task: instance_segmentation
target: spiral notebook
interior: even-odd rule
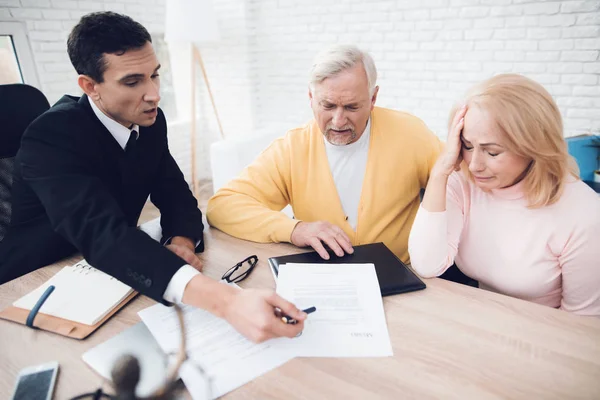
[[[56,288],[38,312],[44,314],[90,326],[95,325],[105,317],[126,298],[133,293],[133,289],[107,274],[92,267],[83,259],[75,265],[65,267],[49,280],[35,290],[14,302],[12,306],[30,311],[48,287],[52,285]]]

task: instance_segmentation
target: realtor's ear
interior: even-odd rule
[[[77,82],[82,91],[91,99],[95,101],[100,101],[100,95],[97,89],[98,84],[95,80],[90,77],[86,75],[80,74],[78,78]]]

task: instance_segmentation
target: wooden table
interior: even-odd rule
[[[384,307],[395,356],[387,358],[343,359],[297,358],[225,396],[229,399],[468,399],[600,399],[600,319],[575,316],[558,310],[438,279],[429,279],[424,291],[384,298]],[[141,320],[136,313],[155,303],[145,296],[139,296],[86,340],[78,341],[0,320],[0,399],[7,399],[11,393],[18,371],[24,367],[54,360],[61,364],[54,399],[66,399],[83,392],[109,386],[82,361],[81,354]],[[202,255],[207,275],[217,278],[229,267],[251,254],[257,254],[260,261],[255,271],[241,286],[246,287],[275,287],[266,261],[268,257],[300,251],[288,244],[258,244],[235,239],[213,229],[207,229],[206,236],[207,251]],[[75,258],[36,271],[0,287],[0,308],[4,308],[48,279],[63,266],[79,260]],[[145,213],[146,220],[153,217],[152,213]]]

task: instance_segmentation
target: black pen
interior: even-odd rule
[[[282,322],[286,323],[287,324],[297,324],[297,320],[285,314],[283,314],[279,308],[275,308],[275,315],[282,320]],[[316,311],[316,307],[313,306],[303,310],[302,311],[307,314],[310,314]]]

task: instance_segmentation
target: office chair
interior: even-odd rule
[[[19,148],[22,136],[25,130],[34,119],[50,108],[48,101],[42,92],[31,86],[24,84],[8,84],[0,86],[0,242],[3,238],[10,222],[11,214],[11,190],[13,178],[13,172],[14,158]]]

